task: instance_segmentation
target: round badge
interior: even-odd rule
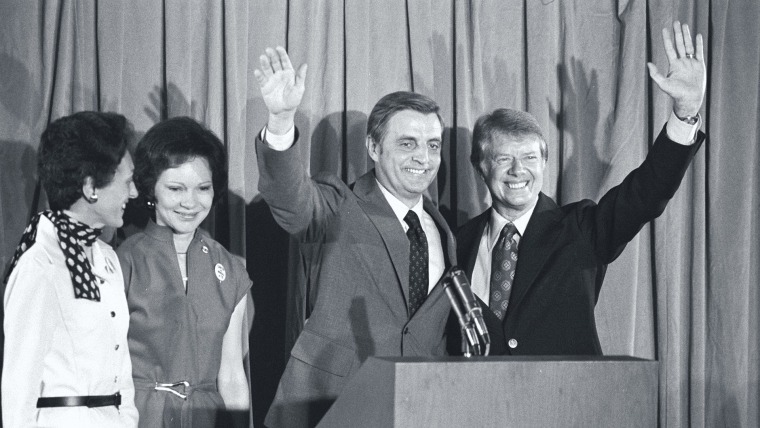
[[[208,247],[204,245],[202,248],[202,252],[205,254],[208,254],[209,252],[209,251]]]
[[[226,271],[224,267],[219,263],[217,263],[215,267],[215,272],[216,276],[219,280],[220,281],[224,281],[226,277]]]

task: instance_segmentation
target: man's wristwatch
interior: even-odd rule
[[[674,112],[675,116],[680,120],[685,123],[689,125],[694,125],[698,123],[700,117],[698,112],[697,114],[692,116],[690,115],[683,117],[680,116]]]

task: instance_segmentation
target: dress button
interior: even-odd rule
[[[111,317],[115,317],[115,315],[116,315],[114,311],[111,311],[110,313]]]
[[[513,349],[517,347],[518,345],[518,344],[517,340],[513,338],[508,341],[508,346]]]
[[[114,349],[117,350],[119,349],[119,344],[116,344]]]

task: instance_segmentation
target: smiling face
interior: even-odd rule
[[[138,194],[133,181],[133,176],[134,166],[130,155],[127,151],[118,166],[110,183],[104,187],[96,189],[94,193],[98,196],[97,202],[90,204],[83,204],[90,212],[84,215],[79,216],[89,225],[94,228],[100,228],[105,226],[116,227],[121,227],[123,224],[123,216],[126,206],[128,200],[137,196]]]
[[[515,220],[535,205],[542,187],[546,161],[542,156],[540,138],[533,135],[517,138],[497,133],[492,136],[490,145],[484,152],[480,168],[481,173],[493,199],[493,206],[499,214],[510,220]]]
[[[388,122],[386,132],[382,141],[378,143],[367,137],[368,152],[375,164],[375,171],[377,179],[390,193],[410,207],[415,205],[424,191],[428,188],[436,176],[441,162],[442,128],[440,121],[435,113],[426,114],[411,110],[403,110],[394,114]]]
[[[164,170],[159,176],[155,185],[156,223],[162,226],[168,226],[176,234],[192,234],[207,216],[212,206],[214,194],[211,171],[207,160],[203,157],[195,157],[178,166]]]

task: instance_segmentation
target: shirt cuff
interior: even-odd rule
[[[696,141],[696,136],[702,122],[701,115],[699,116],[699,120],[695,125],[690,125],[684,122],[677,117],[673,111],[671,114],[666,126],[666,131],[669,138],[676,143],[683,145],[693,145]]]
[[[295,126],[291,127],[285,134],[279,135],[269,132],[266,126],[262,129],[260,136],[262,141],[275,151],[284,151],[290,148],[294,144],[295,134]]]

